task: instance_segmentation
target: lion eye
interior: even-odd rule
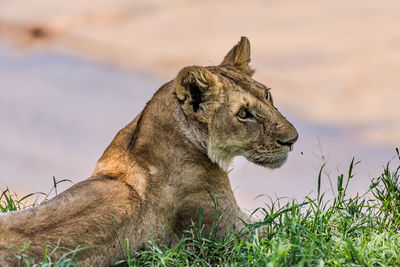
[[[243,109],[239,111],[237,115],[240,119],[248,119],[253,117],[253,115],[247,110],[249,109]]]
[[[266,97],[267,101],[270,101],[271,97],[271,95],[269,91],[267,90],[264,92],[266,93]]]
[[[266,100],[272,104],[273,106],[273,101],[271,93],[270,93],[268,88],[265,92],[266,96]]]

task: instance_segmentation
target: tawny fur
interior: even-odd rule
[[[180,238],[184,230],[189,228],[192,221],[197,221],[199,206],[204,210],[203,221],[207,230],[211,226],[214,215],[214,206],[210,193],[218,202],[218,207],[223,213],[219,233],[244,227],[241,219],[247,219],[238,206],[233,194],[227,172],[231,160],[236,156],[245,156],[249,161],[271,168],[276,168],[283,164],[297,137],[296,129],[274,107],[267,88],[250,77],[254,72],[248,65],[250,58],[250,45],[247,38],[242,37],[241,41],[230,51],[219,66],[207,67],[192,66],[182,69],[174,80],[161,87],[139,115],[132,122],[119,132],[99,160],[91,177],[73,186],[56,197],[34,208],[0,215],[0,255],[16,253],[5,245],[22,248],[25,242],[32,242],[27,254],[42,261],[46,245],[58,245],[55,256],[59,255],[70,249],[90,245],[102,246],[82,251],[79,255],[85,265],[106,266],[117,260],[123,259],[123,253],[119,245],[126,237],[129,241],[131,249],[138,249],[151,237],[165,244]],[[0,257],[0,266],[16,265],[16,259]],[[249,117],[242,116],[244,108]]]

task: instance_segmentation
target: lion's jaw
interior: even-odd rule
[[[282,166],[287,160],[289,149],[275,152],[267,151],[269,152],[259,152],[261,151],[252,152],[252,151],[244,153],[243,156],[249,161],[255,164],[272,169],[278,168]]]

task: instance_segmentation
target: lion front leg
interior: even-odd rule
[[[244,213],[234,202],[233,204],[225,199],[220,199],[216,202],[211,200],[206,202],[205,201],[188,204],[180,209],[177,214],[174,232],[176,236],[181,237],[184,231],[195,228],[202,231],[202,233],[207,235],[214,234],[220,239],[228,232],[241,232],[249,221],[249,214]]]

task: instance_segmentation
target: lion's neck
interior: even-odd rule
[[[171,84],[167,84],[160,89],[137,118],[118,133],[99,161],[93,175],[110,175],[124,180],[135,187],[139,187],[144,195],[150,193],[145,190],[149,182],[162,186],[167,184],[181,187],[189,186],[193,189],[198,183],[201,188],[209,177],[221,177],[226,183],[228,178],[226,172],[208,158],[205,139],[197,133],[190,130],[190,125],[188,125],[172,92]],[[201,142],[192,141],[197,139]]]

